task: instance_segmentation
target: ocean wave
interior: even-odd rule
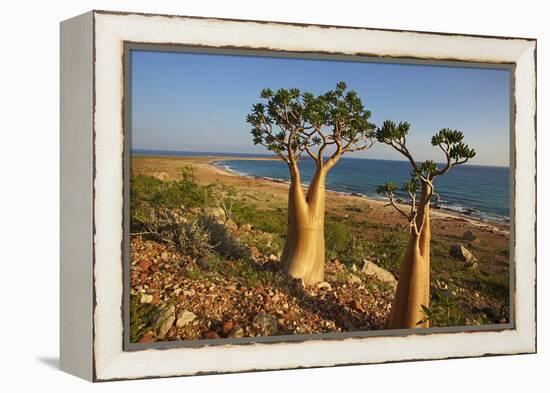
[[[228,164],[218,161],[214,161],[212,164],[217,167],[219,168],[243,177],[252,177],[252,176],[246,173],[239,171],[238,171],[232,167]]]

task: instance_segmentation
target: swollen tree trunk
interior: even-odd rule
[[[430,226],[429,217],[430,211],[428,185],[423,185],[418,211],[416,226],[421,229],[419,235],[411,228],[406,252],[402,263],[397,287],[389,318],[385,326],[390,329],[399,329],[423,327],[429,327],[429,323],[423,311],[422,306],[429,307],[430,297]]]
[[[430,198],[429,196],[431,193],[429,189],[430,186],[426,183],[423,183],[422,188],[419,213],[417,220],[418,225],[420,225],[423,219],[424,222],[423,225],[420,238],[420,251],[422,256],[425,260],[429,271],[430,265],[430,248],[431,236],[430,213]],[[429,289],[429,276],[427,285]]]
[[[324,234],[325,190],[326,170],[319,167],[309,187],[307,197],[304,193],[300,183],[300,177],[296,167],[293,172],[289,191],[288,206],[288,224],[287,235],[282,257],[283,268],[286,273],[293,277],[302,279],[305,285],[311,285],[324,280],[325,251]]]

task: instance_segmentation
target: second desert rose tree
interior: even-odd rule
[[[287,164],[291,178],[288,199],[288,223],[286,240],[281,259],[285,272],[293,277],[302,279],[307,286],[324,280],[325,260],[324,223],[325,207],[325,184],[327,174],[345,153],[368,149],[375,142],[375,125],[369,122],[370,114],[355,91],[346,91],[346,84],[340,81],[335,89],[319,96],[296,89],[280,89],[275,92],[269,89],[262,90],[261,97],[265,102],[255,104],[251,112],[247,117],[247,122],[251,124],[254,144],[262,145]],[[315,172],[306,193],[303,188],[298,163],[304,154],[315,162]]]
[[[430,297],[430,242],[431,238],[430,217],[430,201],[435,192],[434,183],[436,178],[448,172],[452,167],[463,164],[475,156],[475,150],[463,143],[463,135],[460,131],[448,129],[442,129],[432,137],[431,142],[432,146],[439,147],[445,155],[445,163],[441,166],[436,165],[432,160],[419,163],[415,161],[406,144],[406,139],[410,125],[404,121],[398,124],[391,121],[385,121],[382,127],[377,130],[377,138],[379,142],[389,145],[404,156],[408,160],[411,167],[411,179],[404,183],[401,190],[410,197],[410,207],[407,212],[395,203],[395,194],[398,188],[395,183],[391,182],[378,187],[377,192],[389,198],[389,205],[393,206],[398,212],[406,218],[409,224],[409,239],[406,251],[401,266],[397,289],[392,306],[389,319],[386,327],[391,329],[425,327],[429,327],[429,321],[424,312],[429,307]]]

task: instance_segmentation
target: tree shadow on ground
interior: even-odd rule
[[[353,311],[345,307],[333,292],[326,293],[323,298],[318,297],[309,293],[301,284],[301,280],[285,277],[284,284],[278,287],[287,295],[295,300],[302,309],[317,315],[323,319],[333,321],[335,325],[343,331],[361,331],[378,329],[382,328],[377,323],[377,321],[368,314],[359,310]],[[267,270],[272,272],[276,271],[283,274],[278,263],[272,262],[258,268]],[[353,303],[353,298],[349,300]]]

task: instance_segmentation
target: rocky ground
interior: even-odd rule
[[[207,261],[183,256],[172,250],[167,245],[139,237],[132,238],[131,289],[134,341],[142,343],[163,340],[215,339],[229,337],[237,338],[270,335],[304,334],[381,329],[387,316],[393,294],[394,278],[382,277],[385,282],[377,278],[370,264],[366,264],[365,273],[358,269],[351,271],[338,261],[330,261],[327,265],[326,281],[315,286],[305,288],[300,281],[284,277],[279,271],[274,255],[263,261],[259,260],[252,268],[258,272],[259,279],[253,280],[247,277],[224,277],[214,268],[209,267]]]

